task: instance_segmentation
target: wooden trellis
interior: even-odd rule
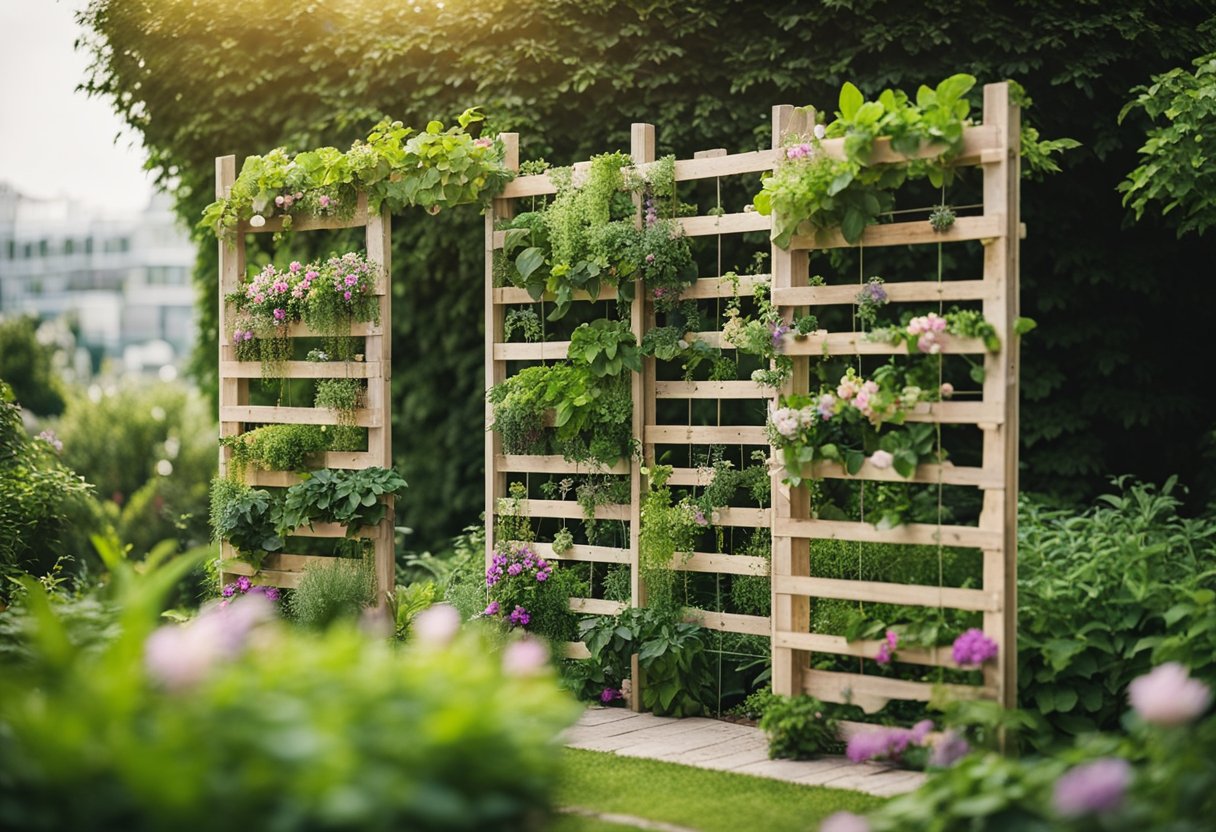
[[[319,455],[317,468],[357,469],[392,466],[389,389],[391,375],[390,296],[388,289],[390,219],[386,208],[379,213],[369,213],[366,194],[360,194],[355,211],[348,217],[293,217],[292,232],[360,228],[366,229],[366,258],[380,268],[374,292],[380,303],[379,323],[354,323],[350,335],[363,340],[362,361],[287,361],[271,370],[276,378],[301,379],[356,378],[366,380],[365,406],[353,412],[354,425],[367,429],[368,449],[360,452],[329,452]],[[221,334],[219,353],[219,420],[221,437],[235,436],[254,426],[272,424],[339,425],[337,414],[325,408],[250,405],[249,379],[263,378],[263,366],[257,361],[237,361],[236,351],[226,334],[234,311],[225,298],[237,289],[246,272],[246,234],[282,232],[283,219],[275,216],[257,228],[241,221],[232,235],[219,239],[219,326]],[[221,582],[238,575],[250,575],[254,583],[287,588],[295,588],[309,564],[328,562],[329,557],[288,553],[268,553],[256,575],[250,563],[239,559],[231,545],[224,541],[221,552]],[[385,517],[379,525],[358,530],[358,537],[372,541],[380,606],[394,585],[394,505],[390,496]],[[263,470],[251,465],[244,474],[250,486],[281,489],[300,481],[299,473]],[[216,197],[226,199],[236,178],[236,157],[227,155],[216,159]],[[346,528],[336,524],[319,523],[290,532],[293,537],[338,538],[346,536]],[[288,329],[289,338],[319,338],[325,335],[295,322]],[[219,475],[226,476],[231,462],[232,449],[220,447]]]
[[[938,233],[924,220],[872,226],[861,236],[860,247],[933,245],[977,241],[983,242],[983,279],[887,282],[885,289],[893,302],[980,301],[985,318],[994,325],[1003,345],[1000,354],[986,354],[982,343],[953,339],[943,352],[984,354],[985,379],[980,400],[923,404],[908,420],[979,427],[982,433],[982,466],[921,465],[913,481],[982,489],[982,508],[977,526],[908,524],[882,531],[867,523],[811,519],[808,487],[789,488],[774,477],[773,628],[774,691],[782,694],[809,693],[827,701],[851,702],[873,711],[892,699],[929,700],[936,685],[873,674],[820,670],[810,667],[813,652],[873,659],[879,644],[810,631],[810,612],[814,597],[981,611],[984,633],[998,644],[999,660],[984,667],[982,685],[945,685],[952,696],[993,698],[1009,706],[1016,705],[1016,537],[1018,478],[1018,340],[1013,329],[1018,313],[1018,283],[1020,115],[1005,83],[984,86],[983,124],[966,128],[960,166],[982,166],[983,185],[982,215],[960,216],[950,229]],[[811,575],[809,545],[814,539],[972,547],[984,553],[981,588],[955,588],[830,579]],[[788,251],[773,247],[774,299],[788,320],[818,306],[853,303],[860,286],[808,286],[809,251],[849,246],[838,233],[823,240],[796,235]],[[894,354],[903,350],[863,339],[859,333],[834,333],[786,343],[796,365],[784,394],[809,391],[809,357],[823,355]],[[773,108],[774,150],[785,136],[808,132],[807,113],[786,106]],[[938,668],[955,668],[949,649],[900,650],[898,661]],[[895,473],[866,464],[853,480],[896,480]],[[815,477],[840,478],[848,476],[838,463],[820,462],[815,464]],[[874,162],[900,160],[880,141],[874,153]],[[822,142],[825,152],[843,155],[841,139]]]

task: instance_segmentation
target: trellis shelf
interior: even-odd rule
[[[351,216],[296,216],[290,228],[294,232],[364,227],[367,260],[378,267],[378,281],[373,293],[379,298],[379,323],[353,323],[349,335],[362,340],[362,361],[287,361],[264,368],[258,361],[238,361],[235,348],[226,336],[219,340],[219,420],[221,437],[236,436],[256,425],[279,424],[342,425],[336,413],[325,408],[253,405],[249,402],[251,378],[312,379],[350,378],[367,380],[364,406],[353,413],[353,425],[367,429],[367,449],[360,452],[329,452],[317,455],[318,468],[362,469],[375,466],[392,467],[389,385],[391,380],[390,295],[388,290],[390,221],[387,209],[372,213],[362,193]],[[238,557],[232,546],[224,541],[221,552],[221,580],[225,582],[238,575],[250,576],[253,583],[288,588],[296,587],[308,566],[328,562],[328,556],[285,553],[267,554],[259,571]],[[228,333],[234,310],[225,298],[237,289],[246,272],[246,235],[283,232],[283,220],[276,216],[257,228],[244,221],[219,241],[219,325],[221,333]],[[353,536],[370,542],[373,549],[380,606],[394,585],[394,537],[392,497],[388,497],[388,511],[379,525],[356,530]],[[300,473],[262,470],[250,464],[244,474],[248,485],[269,488],[287,488],[301,479]],[[216,198],[227,198],[237,173],[234,155],[216,159]],[[339,538],[347,536],[348,529],[335,524],[320,523],[292,530],[290,537]],[[324,337],[301,323],[291,324],[286,331],[290,339]],[[226,477],[232,465],[232,448],[220,447],[219,474]]]

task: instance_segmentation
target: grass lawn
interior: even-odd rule
[[[781,781],[591,751],[565,749],[564,753],[564,773],[554,802],[559,806],[576,807],[594,812],[627,815],[708,832],[736,832],[745,828],[773,832],[814,830],[821,819],[839,810],[863,812],[881,805],[884,799],[849,791],[798,785]],[[561,832],[619,832],[626,827],[575,816],[563,816],[552,828]]]

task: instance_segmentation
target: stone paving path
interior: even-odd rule
[[[676,719],[636,713],[626,709],[591,707],[583,714],[578,723],[567,731],[564,738],[569,747],[652,759],[704,768],[771,778],[801,784],[854,790],[878,796],[891,796],[914,790],[924,781],[924,774],[871,763],[854,764],[842,757],[826,757],[811,761],[770,760],[764,733],[756,728],[703,718]]]

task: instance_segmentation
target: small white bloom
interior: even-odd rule
[[[826,134],[826,127],[822,124],[815,124],[813,131],[815,138],[819,139],[823,139]]]
[[[249,221],[250,226],[257,228],[264,226],[266,221],[264,217],[259,214],[254,214]]]
[[[677,343],[678,347],[682,350],[689,349],[689,342],[684,339],[680,339]]]
[[[892,454],[884,450],[878,450],[873,453],[870,458],[870,462],[875,468],[882,469],[889,469],[893,463],[894,459]]]

